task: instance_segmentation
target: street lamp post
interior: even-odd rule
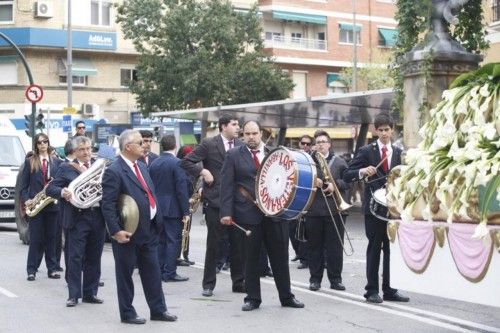
[[[353,68],[352,87],[353,91],[357,91],[357,36],[356,15],[356,0],[352,0],[353,10]]]

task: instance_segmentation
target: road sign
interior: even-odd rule
[[[68,133],[72,132],[72,119],[71,115],[63,115],[63,119],[62,123],[63,127],[63,132]]]
[[[73,107],[64,107],[63,110],[63,114],[76,114],[77,112],[77,110]]]
[[[35,103],[39,102],[43,97],[43,90],[41,86],[34,84],[32,84],[26,89],[25,94],[26,97],[30,102]]]

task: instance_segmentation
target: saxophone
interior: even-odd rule
[[[32,217],[36,216],[37,214],[47,206],[52,203],[57,203],[57,200],[51,197],[46,194],[46,189],[50,181],[49,181],[40,192],[38,192],[29,205],[26,205],[26,212],[27,216]]]
[[[202,192],[201,194],[203,182],[203,177],[199,177],[195,185],[193,194],[192,195],[189,199],[189,212],[192,214],[196,212],[201,202],[202,198]]]
[[[331,174],[330,169],[326,160],[321,153],[315,151],[314,156],[324,176],[324,182],[332,183],[334,189],[332,194],[333,196],[336,207],[339,212],[346,211],[353,206],[345,202]]]

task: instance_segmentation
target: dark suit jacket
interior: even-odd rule
[[[158,155],[152,152],[151,151],[148,155],[149,159],[148,157],[149,162],[147,165],[144,157],[140,157],[138,160],[144,163],[149,167],[152,163],[153,161],[159,157]]]
[[[69,162],[63,162],[60,166],[57,173],[52,181],[47,188],[46,193],[50,196],[54,198],[58,199],[61,205],[62,215],[63,216],[62,223],[63,228],[69,229],[73,227],[76,222],[77,217],[76,213],[81,211],[81,209],[75,207],[68,201],[61,196],[61,192],[63,188],[68,187],[71,182],[81,174],[81,172],[73,167]],[[94,159],[90,162],[93,163]]]
[[[258,207],[241,193],[240,187],[244,188],[250,195],[255,200],[255,180],[257,171],[251,154],[245,144],[228,151],[220,175],[220,217],[231,216],[236,223],[253,224],[259,224],[264,216]]]
[[[334,159],[330,166],[330,172],[334,180],[336,185],[345,201],[348,202],[347,195],[347,191],[350,189],[351,185],[342,179],[342,175],[347,168],[347,164],[343,158],[334,155],[330,153],[326,160],[330,164],[331,159],[334,158]],[[307,216],[329,216],[329,212],[327,207],[322,193],[320,188],[317,188],[316,194],[314,199],[308,211]],[[336,214],[336,206],[332,196],[328,196],[327,199],[329,203],[332,213]],[[323,180],[326,178],[320,168],[318,168],[318,177]]]
[[[42,171],[40,170],[34,173],[31,173],[31,164],[30,162],[32,158],[27,158],[24,163],[24,168],[22,168],[21,183],[20,193],[20,197],[23,203],[29,199],[33,199],[45,186]],[[49,167],[50,177],[54,177],[57,173],[62,161],[57,158],[49,157]],[[45,209],[49,211],[56,211],[59,209],[58,205],[52,204],[45,208]]]
[[[186,172],[180,167],[180,159],[170,153],[163,153],[149,167],[151,178],[156,188],[156,195],[158,199],[158,204],[160,207],[163,218],[180,218],[189,215],[188,190],[188,184]]]
[[[349,164],[348,168],[344,173],[343,177],[344,181],[348,182],[359,181],[359,169],[371,166],[376,166],[382,161],[378,144],[375,142],[361,148],[353,159]],[[363,203],[363,210],[364,214],[371,214],[369,207],[369,203],[372,196],[371,193],[376,190],[382,187],[386,184],[386,178],[381,178],[380,180],[365,184]],[[393,152],[391,158],[391,164],[389,170],[401,164],[401,149],[393,145],[392,146]],[[375,179],[378,177],[383,177],[387,175],[383,170],[381,166],[377,170],[378,174],[370,179]]]
[[[103,197],[101,203],[101,209],[110,235],[114,235],[118,231],[123,230],[123,225],[117,207],[117,203],[120,195],[125,194],[129,195],[136,201],[139,211],[139,226],[130,240],[138,244],[146,242],[150,239],[152,230],[158,231],[156,223],[151,220],[149,203],[147,193],[143,188],[134,172],[130,168],[120,155],[112,164],[107,167],[104,173],[102,185],[103,191]],[[154,197],[157,204],[157,210],[156,217],[161,215],[161,210],[155,195],[155,188],[144,163],[138,161],[138,166],[145,181]],[[154,223],[155,228],[151,228],[151,223]]]
[[[226,154],[224,144],[221,134],[211,138],[205,139],[189,154],[181,161],[181,166],[196,180],[203,168],[209,170],[212,174],[214,178],[214,182],[209,186],[206,184],[203,185],[203,201],[211,207],[219,208],[220,204],[219,192],[220,186],[220,175]],[[234,148],[242,145],[241,141],[235,138],[234,143]],[[202,165],[198,164],[202,161]]]

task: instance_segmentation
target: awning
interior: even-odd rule
[[[180,136],[181,146],[186,145],[194,145],[198,143],[194,135],[192,134],[181,134]]]
[[[392,29],[380,28],[378,30],[379,34],[383,39],[385,42],[384,46],[389,46],[391,47],[395,45],[396,40],[397,30],[396,29]]]
[[[72,69],[72,76],[97,76],[97,70],[94,66],[91,60],[84,58],[73,58]],[[63,65],[60,69],[60,75],[66,75],[67,69],[67,58],[61,58],[62,65]]]
[[[353,24],[344,23],[340,23],[339,26],[340,29],[343,30],[353,30]],[[356,28],[356,32],[357,32],[361,31],[361,27],[360,25],[356,25],[355,30]]]
[[[327,73],[327,77],[326,84],[327,87],[330,87],[330,84],[338,80],[340,75],[336,73]]]
[[[352,134],[352,127],[342,127],[340,128],[322,128],[320,129],[327,132],[332,139],[353,139]],[[286,132],[286,138],[299,138],[303,135],[308,135],[312,137],[314,136],[314,134],[319,128],[288,128]],[[369,132],[367,134],[367,138],[371,138],[373,133]]]
[[[273,11],[272,14],[274,19],[288,20],[293,21],[297,21],[317,24],[326,25],[327,23],[327,17],[325,16],[298,13],[279,11]]]

